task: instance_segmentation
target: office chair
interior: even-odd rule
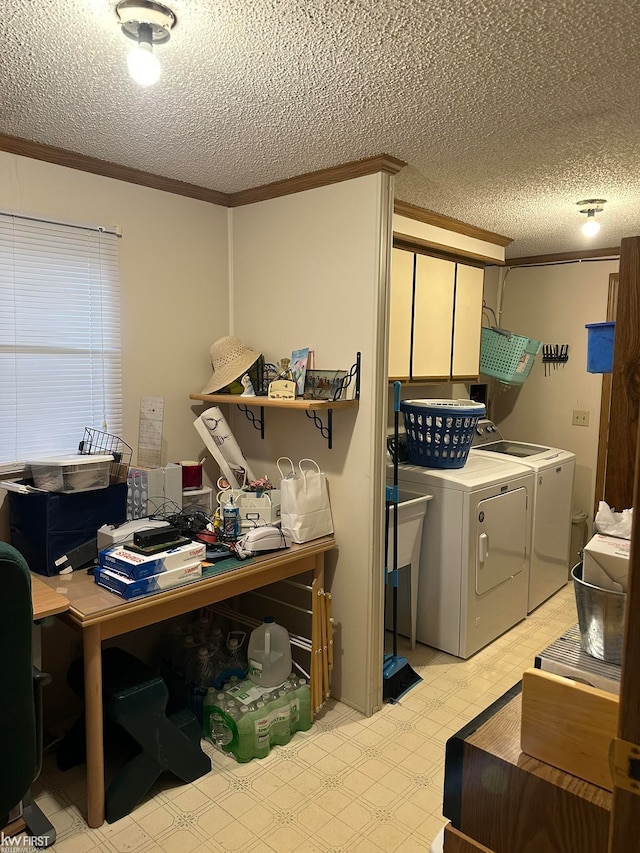
[[[29,569],[22,555],[8,543],[0,542],[0,683],[3,689],[0,698],[0,828],[5,827],[9,820],[21,816],[26,825],[28,834],[39,837],[38,846],[44,847],[54,843],[56,836],[55,829],[31,798],[30,787],[40,772],[42,761],[42,688],[51,678],[34,668],[32,661],[32,634],[33,618]]]

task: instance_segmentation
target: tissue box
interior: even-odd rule
[[[625,539],[597,534],[584,546],[583,557],[583,570],[582,579],[586,582],[598,587],[619,592],[627,592],[627,580],[630,551],[630,541]]]
[[[94,579],[97,584],[117,594],[126,599],[131,599],[179,586],[198,579],[202,577],[202,563],[198,560],[173,569],[139,579],[134,579],[112,569],[101,566],[97,567],[94,572]]]
[[[280,525],[281,514],[280,489],[273,489],[264,492],[259,496],[254,492],[241,492],[235,501],[239,509],[240,520],[242,529],[248,529],[256,525]]]
[[[113,570],[129,578],[138,580],[172,571],[205,559],[206,548],[204,544],[196,543],[192,543],[165,550],[153,555],[144,555],[119,546],[108,548],[100,552],[99,559],[100,567]]]

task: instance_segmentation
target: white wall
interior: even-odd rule
[[[491,389],[490,413],[506,438],[555,446],[573,451],[577,455],[574,488],[574,508],[592,514],[594,497],[602,376],[586,372],[587,334],[584,324],[606,320],[609,275],[618,269],[618,261],[596,261],[509,269],[506,276],[500,324],[502,328],[551,344],[569,344],[569,359],[566,365],[545,375],[540,353],[523,387],[509,388],[496,382]],[[495,308],[498,274],[495,268],[486,272],[485,283],[486,302]],[[580,427],[571,425],[573,408],[590,411],[589,427]]]
[[[164,396],[163,462],[196,457],[203,449],[194,425],[188,394],[201,389],[211,374],[209,346],[228,331],[227,235],[227,210],[207,203],[5,153],[0,153],[0,209],[93,225],[120,225],[123,235],[118,247],[122,292],[122,319],[124,440],[137,449],[140,396],[153,395]],[[54,675],[52,687],[46,691],[48,720],[59,720],[74,714],[79,703],[66,684],[65,672],[77,649],[78,637],[56,621],[43,636],[43,657],[46,668]],[[156,635],[147,630],[117,641],[143,656]],[[0,512],[0,538],[9,540],[7,512],[4,506]],[[5,493],[0,491],[0,504]]]
[[[388,235],[391,220],[390,177],[377,174],[235,209],[233,213],[233,296],[236,333],[244,342],[262,351],[268,361],[276,361],[302,345],[314,349],[317,368],[350,368],[359,350],[362,354],[360,409],[333,411],[333,450],[305,414],[266,408],[264,442],[241,414],[234,415],[234,432],[255,472],[277,476],[275,461],[281,454],[294,458],[311,457],[319,463],[329,482],[338,551],[328,562],[332,574],[333,614],[336,621],[336,651],[332,691],[349,705],[369,714],[379,701],[381,686],[381,603],[383,571],[381,550],[383,437],[386,415],[386,343]]]
[[[201,451],[201,442],[193,426],[188,394],[201,389],[211,373],[208,347],[228,330],[227,248],[227,210],[211,204],[51,164],[0,152],[0,210],[21,212],[91,225],[120,226],[119,257],[122,292],[124,426],[122,438],[137,449],[140,397],[148,395],[164,396],[163,462],[193,457]]]

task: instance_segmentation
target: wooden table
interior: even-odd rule
[[[64,612],[69,609],[69,599],[54,589],[39,576],[31,573],[31,591],[33,615],[34,622],[50,616],[57,615]]]
[[[87,821],[90,828],[103,825],[105,787],[103,741],[102,668],[101,650],[102,641],[291,577],[310,571],[318,587],[324,587],[324,554],[336,546],[332,535],[286,549],[254,558],[231,571],[141,598],[127,601],[95,584],[93,577],[81,570],[72,574],[40,579],[49,587],[69,599],[69,610],[58,617],[82,633],[84,657],[85,705],[87,760]],[[320,625],[312,624],[312,660],[315,654],[320,633]]]
[[[522,753],[520,749],[521,687],[517,685],[446,742],[444,814],[452,823],[445,828],[445,853],[578,853],[601,853],[607,849],[611,793]]]

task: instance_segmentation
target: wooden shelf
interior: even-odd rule
[[[264,408],[274,408],[304,411],[328,443],[328,448],[332,449],[333,420],[333,411],[337,409],[357,408],[359,404],[361,352],[357,352],[355,362],[342,382],[342,393],[345,393],[352,380],[355,379],[355,390],[353,399],[323,400],[298,398],[293,400],[276,399],[265,396],[247,396],[228,394],[191,394],[189,399],[216,404],[227,404],[236,405],[264,438]],[[327,424],[322,423],[321,415],[325,411],[327,415]],[[259,409],[259,415],[254,413],[253,409]]]
[[[245,397],[241,395],[225,394],[212,394],[208,395],[198,394],[190,394],[190,399],[218,404],[223,403],[232,404],[243,406],[266,408],[270,407],[296,410],[323,410],[321,411],[358,407],[359,403],[358,399],[332,401],[304,399],[286,400],[273,399],[265,396]]]

